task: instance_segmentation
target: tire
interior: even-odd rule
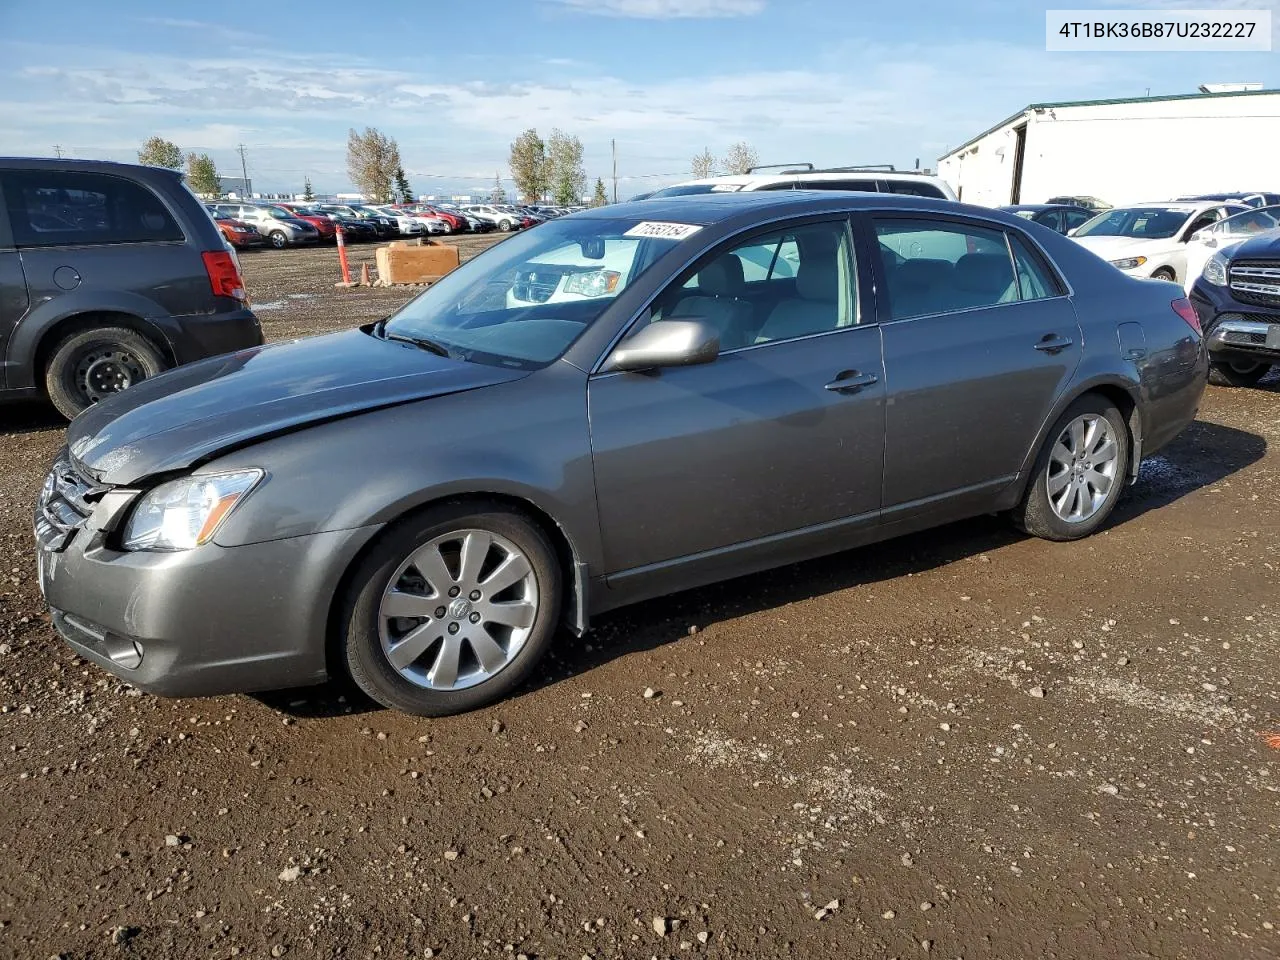
[[[499,229],[503,232],[510,232],[514,229],[514,225],[512,221],[504,219],[499,224]]]
[[[1176,282],[1177,278],[1174,269],[1167,267],[1162,267],[1153,272],[1152,278],[1157,279]]]
[[[268,240],[272,247],[276,249],[284,249],[288,244],[288,239],[286,235],[283,231],[275,230],[268,233]]]
[[[354,572],[343,609],[339,641],[348,671],[359,689],[384,706],[418,716],[443,716],[473,710],[503,698],[525,680],[549,648],[558,629],[563,592],[562,573],[554,549],[540,529],[520,513],[501,504],[466,502],[440,505],[396,524],[383,535]],[[477,567],[480,577],[470,578],[463,566],[464,543],[490,543]],[[502,570],[521,578],[486,597],[481,589]],[[511,626],[487,617],[491,615],[513,620]],[[397,667],[390,658],[397,650],[403,659]],[[524,567],[512,561],[513,552],[524,559]],[[397,616],[393,610],[412,612],[412,616]],[[482,662],[482,655],[491,658],[490,668]]]
[[[1109,400],[1097,394],[1086,394],[1071,404],[1051,429],[1033,467],[1032,479],[1012,517],[1016,525],[1026,533],[1050,541],[1070,541],[1089,536],[1104,524],[1118,501],[1128,477],[1131,445],[1127,424],[1120,412]],[[1114,446],[1104,467],[1096,458],[1107,450],[1108,443]],[[1098,431],[1105,425],[1106,435],[1089,432],[1091,422]],[[1102,481],[1108,474],[1111,482],[1103,487]],[[1073,430],[1078,422],[1084,426],[1078,433]],[[1074,452],[1082,452],[1080,460],[1075,460]]]
[[[1209,368],[1208,379],[1211,384],[1234,387],[1253,387],[1271,370],[1271,364],[1264,361],[1211,361]]]
[[[168,366],[163,356],[153,343],[140,333],[124,327],[101,327],[78,332],[65,338],[57,344],[45,368],[44,374],[46,391],[55,408],[69,420],[93,404],[140,381],[162,372]]]

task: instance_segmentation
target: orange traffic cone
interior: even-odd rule
[[[366,286],[371,286],[371,280],[369,266],[367,262],[362,264],[361,275],[361,285]]]

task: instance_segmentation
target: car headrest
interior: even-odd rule
[[[831,260],[803,261],[796,272],[796,291],[802,299],[820,302],[835,302],[839,295],[839,283],[835,263]]]
[[[966,290],[986,294],[999,294],[1004,292],[1013,281],[1013,272],[1008,256],[1003,254],[970,253],[960,257],[955,265],[957,285]]]
[[[741,260],[733,254],[725,254],[703,267],[698,274],[698,288],[701,293],[714,296],[735,297],[741,295],[745,282],[744,272]]]
[[[923,258],[914,258],[906,260],[892,271],[892,278],[898,285],[914,287],[936,287],[949,284],[953,275],[953,266],[949,261],[941,259]]]

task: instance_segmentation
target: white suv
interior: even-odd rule
[[[521,223],[521,217],[499,205],[467,205],[460,208],[467,216],[492,223],[503,232],[509,232],[519,227]]]
[[[686,181],[654,192],[645,199],[707,193],[792,189],[810,189],[892,193],[952,200],[957,199],[950,186],[938,177],[927,174],[894,170],[890,165],[815,169],[811,163],[785,165],[780,170],[776,167],[754,167],[747,174],[722,176]]]

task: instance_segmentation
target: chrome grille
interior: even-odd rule
[[[56,551],[63,550],[94,509],[94,504],[107,489],[81,476],[67,458],[60,458],[54,464],[43,485],[35,513],[35,531],[37,538],[43,546]]]
[[[1232,262],[1229,271],[1229,286],[1236,299],[1242,302],[1270,306],[1280,306],[1280,260],[1253,260]]]

